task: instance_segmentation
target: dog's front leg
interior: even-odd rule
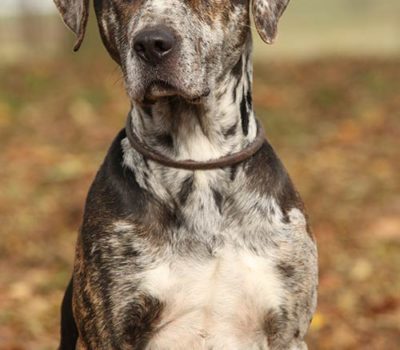
[[[59,350],[75,350],[78,337],[78,332],[75,321],[73,315],[72,305],[73,285],[73,280],[71,279],[69,283],[65,292],[62,304],[61,311],[61,339],[59,347]]]

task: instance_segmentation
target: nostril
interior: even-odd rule
[[[134,49],[137,53],[142,54],[146,53],[145,52],[145,48],[144,44],[140,42],[136,42],[134,45]]]
[[[172,44],[169,42],[168,41],[159,39],[154,41],[154,46],[155,50],[161,54],[164,54],[170,51],[172,47]]]

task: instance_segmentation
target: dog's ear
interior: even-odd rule
[[[252,0],[252,11],[255,23],[257,30],[263,41],[269,44],[272,44],[277,34],[277,28],[278,22],[281,16],[285,10],[290,0]]]
[[[83,41],[85,35],[89,14],[89,0],[53,0],[58,9],[66,26],[74,32],[77,38],[77,40],[74,46],[74,51],[78,51]]]

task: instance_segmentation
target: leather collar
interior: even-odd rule
[[[238,152],[215,159],[205,161],[183,160],[175,160],[163,155],[151,148],[140,140],[139,139],[132,129],[132,120],[131,113],[129,113],[126,123],[125,129],[126,135],[132,147],[146,158],[168,167],[187,170],[208,170],[224,168],[229,166],[233,166],[246,160],[253,156],[262,146],[265,140],[264,131],[259,121],[257,119],[257,135],[253,142],[249,144],[246,148]]]

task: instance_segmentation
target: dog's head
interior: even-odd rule
[[[112,57],[122,67],[128,92],[132,100],[140,103],[146,100],[155,100],[162,97],[178,95],[188,100],[196,100],[210,92],[222,75],[233,69],[236,63],[240,60],[250,36],[249,0],[94,0],[94,4],[101,36],[106,47]],[[257,29],[264,42],[272,43],[276,35],[278,21],[290,0],[252,0],[252,10]],[[54,0],[66,24],[78,36],[74,50],[78,50],[84,38],[89,12],[89,0]]]

